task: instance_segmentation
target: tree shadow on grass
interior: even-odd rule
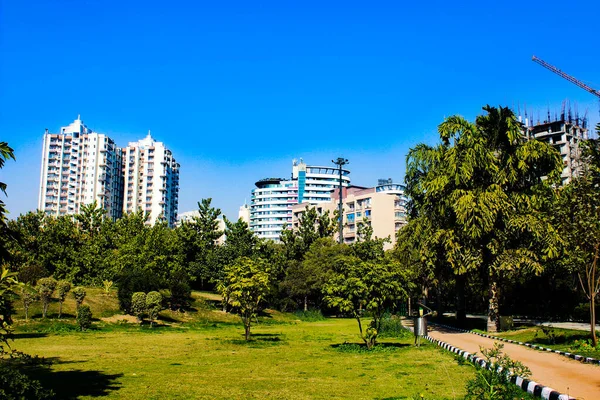
[[[118,380],[124,374],[107,374],[101,371],[75,369],[64,371],[55,371],[51,369],[50,362],[38,365],[24,368],[24,372],[32,378],[40,381],[43,387],[54,391],[57,399],[75,400],[82,396],[98,397],[107,396],[110,392],[121,389]],[[57,364],[72,363],[68,361],[60,361],[56,359],[49,360],[53,364]]]
[[[38,338],[47,337],[49,333],[31,332],[22,332],[20,333],[12,333],[11,335],[12,339],[18,340],[19,339],[25,339]]]
[[[340,352],[349,353],[386,353],[396,351],[404,348],[413,347],[409,344],[405,343],[390,343],[378,342],[372,349],[368,349],[365,343],[351,343],[345,342],[338,344],[331,344],[330,347]]]
[[[276,334],[252,334],[250,340],[240,339],[233,339],[229,340],[230,343],[240,345],[244,345],[250,347],[254,347],[258,348],[267,347],[284,343],[285,341],[282,337],[282,335]]]

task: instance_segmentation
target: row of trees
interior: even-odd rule
[[[116,281],[121,307],[130,312],[133,293],[162,291],[172,309],[185,309],[191,287],[220,290],[225,298],[225,309],[240,309],[238,277],[250,276],[265,284],[255,308],[244,319],[249,321],[264,306],[292,309],[314,307],[356,316],[367,309],[374,317],[373,325],[364,329],[363,339],[376,330],[380,304],[390,307],[402,296],[436,299],[440,313],[445,305],[456,309],[460,321],[468,308],[475,312],[487,308],[489,331],[498,330],[501,310],[523,314],[548,314],[562,307],[572,310],[585,294],[590,304],[590,320],[595,320],[595,302],[600,286],[596,262],[600,245],[600,152],[597,140],[582,143],[583,174],[564,187],[559,180],[562,166],[558,152],[546,143],[524,139],[523,128],[509,108],[484,107],[485,114],[470,122],[458,116],[448,117],[439,127],[440,143],[435,146],[420,144],[409,150],[406,179],[410,218],[407,226],[398,232],[396,247],[387,253],[383,249],[384,239],[373,238],[369,224],[360,224],[358,242],[349,247],[331,242],[338,216],[320,215],[311,207],[301,217],[299,230],[283,230],[280,244],[259,240],[243,221],[225,221],[227,241],[222,245],[215,244],[223,233],[217,227],[221,212],[207,198],[198,204],[199,216],[173,229],[161,223],[148,227],[143,213],[128,215],[115,222],[105,218],[103,211],[94,204],[83,207],[77,217],[54,217],[32,212],[2,225],[0,249],[11,270],[18,273],[19,280],[33,284],[46,276],[72,281],[76,285]],[[376,293],[387,288],[393,296]]]

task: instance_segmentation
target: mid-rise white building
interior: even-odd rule
[[[66,127],[62,127],[59,133],[50,133],[47,129],[44,135],[38,208],[51,215],[57,215],[79,214],[81,205],[95,202],[107,211],[107,215],[114,219],[119,218],[122,214],[122,195],[123,185],[121,167],[122,162],[120,150],[110,138],[103,134],[95,133],[84,124],[79,116],[75,121]]]
[[[179,181],[179,166],[171,152],[165,147],[164,143],[155,141],[148,132],[147,137],[137,142],[130,142],[127,147],[122,150],[124,167],[124,193],[123,212],[130,213],[142,210],[149,214],[148,224],[153,224],[159,220],[165,220],[171,227],[176,225],[177,218]]]
[[[336,167],[314,166],[307,166],[301,158],[300,162],[293,160],[291,179],[267,178],[256,182],[256,188],[252,190],[250,209],[250,228],[258,237],[278,241],[284,226],[291,227],[292,223],[292,206],[301,203],[317,204],[330,201],[332,192],[339,186],[339,171]],[[344,187],[350,185],[349,170],[342,169],[342,183]]]

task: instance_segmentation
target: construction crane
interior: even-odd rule
[[[600,100],[600,91],[594,89],[590,87],[584,83],[573,77],[565,73],[559,69],[539,58],[534,55],[531,60],[560,76],[570,82],[591,93],[596,96]]]

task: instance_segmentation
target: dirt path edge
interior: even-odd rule
[[[526,392],[546,400],[576,400],[576,399],[565,394],[562,394],[551,388],[543,385],[537,382],[526,379],[519,376],[513,375],[510,381]],[[483,359],[440,340],[425,336],[426,339],[446,350],[452,352],[481,367],[491,369],[491,366],[486,366],[486,361]]]

